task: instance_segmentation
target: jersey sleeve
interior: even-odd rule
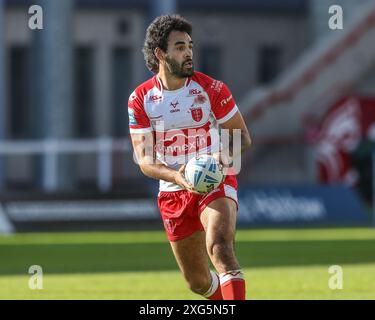
[[[227,121],[232,117],[233,117],[238,110],[238,108],[232,94],[227,86],[223,82],[215,80],[211,88],[212,89],[211,94],[212,111],[214,116],[219,124],[223,123]]]
[[[145,133],[153,131],[149,118],[146,113],[144,109],[143,99],[134,92],[130,95],[128,102],[129,127],[129,133]]]

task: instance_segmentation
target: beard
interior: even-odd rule
[[[175,59],[166,56],[165,60],[170,73],[176,77],[180,78],[184,78],[192,76],[194,72],[194,68],[192,60],[188,60],[183,62],[182,64],[178,63]],[[191,62],[192,66],[191,68],[189,67],[184,66],[187,62]]]

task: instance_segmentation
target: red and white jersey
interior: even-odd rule
[[[164,89],[160,80],[157,75],[140,85],[130,96],[128,104],[129,121],[130,133],[141,133],[154,132],[156,158],[167,166],[176,170],[190,159],[198,154],[210,153],[219,151],[220,141],[218,125],[227,121],[237,112],[238,108],[230,91],[224,83],[199,72],[195,72],[192,77],[187,78],[184,86],[178,90],[170,91]],[[166,181],[160,180],[160,191],[171,191],[182,190],[180,186]]]

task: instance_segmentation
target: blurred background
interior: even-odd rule
[[[337,211],[348,206],[341,202],[343,192],[349,192],[366,212],[349,214],[348,221],[352,219],[369,223],[372,199],[372,158],[375,136],[375,3],[370,0],[289,0],[283,1],[231,0],[165,0],[161,1],[139,0],[63,0],[0,0],[0,193],[3,205],[3,230],[41,229],[43,221],[111,219],[115,221],[142,216],[158,221],[154,200],[157,192],[157,182],[144,177],[134,162],[128,135],[127,98],[136,86],[151,76],[145,66],[141,51],[146,27],[157,15],[178,12],[191,21],[194,27],[195,59],[196,69],[226,82],[232,91],[249,127],[254,142],[251,151],[244,155],[240,180],[242,188],[260,186],[244,197],[251,200],[240,215],[250,224],[262,215],[268,221],[262,201],[277,206],[269,209],[271,213],[278,209],[290,212],[289,204],[300,213],[308,207],[318,216],[329,216],[325,196],[333,202],[337,222],[346,215]],[[330,30],[328,22],[331,17],[329,7],[334,4],[343,8],[343,29]],[[35,13],[30,7],[36,4],[43,9],[43,30],[30,30],[29,21]],[[80,208],[77,202],[42,202],[46,200],[83,200]],[[331,196],[325,187],[333,185],[340,189]],[[308,210],[297,219],[308,221]],[[102,200],[100,204],[83,201],[92,199]],[[290,215],[284,222],[294,221]],[[105,228],[105,224],[101,223],[95,227]]]
[[[0,299],[195,299],[199,297],[189,292],[175,262],[165,235],[156,203],[159,182],[144,177],[134,162],[128,132],[127,98],[136,86],[151,76],[145,66],[141,51],[147,26],[159,14],[180,13],[193,23],[195,69],[224,81],[232,91],[253,138],[253,147],[242,157],[242,169],[239,177],[239,205],[236,253],[248,279],[248,299],[375,299],[375,217],[373,213],[373,157],[375,141],[375,2],[371,0],[63,0],[0,0]],[[341,289],[329,282],[332,264],[344,269],[345,283]],[[43,290],[36,290],[33,275],[33,265],[39,266],[45,273]],[[337,4],[342,10],[342,29],[340,14]]]

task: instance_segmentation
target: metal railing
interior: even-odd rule
[[[58,190],[58,156],[61,154],[97,154],[97,171],[96,178],[98,189],[104,192],[110,190],[112,186],[112,160],[114,152],[131,152],[131,145],[129,139],[114,139],[110,137],[101,137],[96,139],[78,139],[66,140],[49,138],[42,140],[36,140],[0,141],[0,158],[4,156],[25,155],[25,156],[34,155],[42,155],[44,160],[43,163],[43,170],[42,179],[43,189],[48,192],[52,192]]]

